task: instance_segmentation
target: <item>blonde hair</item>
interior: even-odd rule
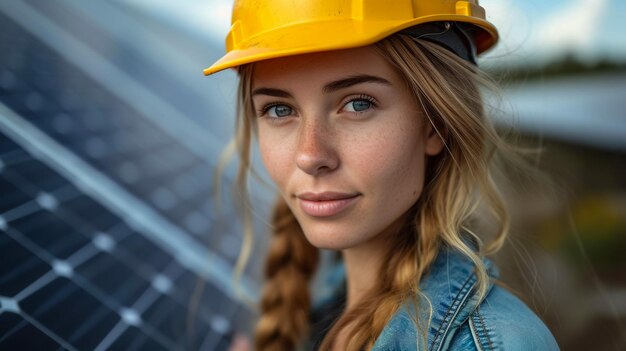
[[[497,251],[506,240],[509,224],[508,213],[492,175],[492,162],[497,152],[515,158],[516,151],[500,137],[486,116],[480,87],[492,87],[491,81],[478,71],[477,67],[463,60],[436,44],[402,35],[395,34],[375,44],[375,48],[404,79],[427,118],[445,143],[445,150],[428,161],[424,189],[420,199],[408,212],[398,235],[392,236],[384,261],[389,263],[381,267],[379,284],[357,305],[338,319],[326,335],[319,349],[330,349],[342,330],[348,327],[351,333],[345,348],[351,351],[371,348],[387,323],[404,302],[429,303],[420,299],[419,284],[444,244],[462,253],[474,263],[477,280],[477,293],[481,299],[487,293],[489,281],[481,256]],[[309,283],[317,268],[318,250],[307,241],[297,220],[281,198],[276,205],[272,220],[273,232],[265,268],[265,282],[260,304],[260,319],[256,328],[255,342],[257,350],[292,350],[297,348],[308,335],[310,306]],[[237,132],[234,144],[241,160],[237,184],[245,196],[250,154],[250,145],[255,128],[254,111],[250,94],[253,63],[239,68],[240,81]],[[489,209],[497,226],[490,240],[484,242],[472,229],[472,222],[480,205]],[[245,264],[250,252],[252,231],[248,225],[245,242],[238,265],[240,271]],[[414,321],[425,341],[428,321],[418,321]],[[472,237],[468,242],[463,233]],[[475,248],[469,241],[477,244]]]

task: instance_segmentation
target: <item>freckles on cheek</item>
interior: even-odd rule
[[[262,142],[259,139],[259,149],[263,163],[268,174],[271,179],[281,193],[285,193],[293,167],[295,163],[289,146],[280,141],[276,142],[273,138],[272,141],[266,141]]]
[[[270,168],[268,167],[268,163],[271,158],[269,154],[271,149],[267,144],[264,138],[259,134],[258,139],[258,143],[259,151],[262,161],[266,168]]]
[[[364,159],[367,163],[366,167],[371,170],[372,174],[376,174],[377,182],[382,186],[389,196],[393,196],[393,202],[405,201],[408,193],[415,201],[420,196],[423,185],[424,159],[423,152],[414,140],[414,138],[407,138],[406,134],[400,133],[390,133],[383,137],[379,136],[378,142],[370,144],[370,148],[369,157]]]

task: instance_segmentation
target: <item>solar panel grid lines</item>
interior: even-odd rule
[[[61,276],[20,302],[24,313],[44,324],[55,334],[59,336],[78,349],[92,349],[100,338],[114,325],[119,318],[116,313],[94,296],[84,290],[73,281]]]
[[[75,157],[23,120],[6,108],[4,114],[12,117],[4,122],[25,140],[30,140],[32,148],[36,149],[54,162],[61,162],[60,169],[74,177],[80,174],[79,179],[73,179],[84,189],[89,189],[95,192],[101,201],[112,201],[111,206],[117,210],[119,214],[151,233],[156,233],[155,240],[166,240],[169,249],[173,249],[180,253],[182,262],[206,272],[208,270],[209,278],[216,279],[216,284],[229,285],[230,281],[228,264],[210,252],[199,252],[202,248],[192,243],[190,238],[173,224],[153,214],[153,210],[147,207],[122,189]],[[79,206],[78,209],[85,209],[89,206],[101,206],[92,201],[88,204]],[[82,196],[70,201],[82,201]],[[205,265],[207,261],[213,260],[213,264]],[[91,218],[92,222],[99,218]],[[172,241],[175,236],[176,241]]]
[[[58,1],[54,4],[38,1],[27,1],[33,7],[95,51],[105,56],[114,63],[125,62],[125,65],[117,65],[128,75],[147,82],[159,82],[150,88],[161,98],[169,102],[188,116],[198,116],[198,111],[213,107],[205,102],[209,97],[204,91],[197,88],[192,82],[202,81],[201,69],[195,68],[204,65],[204,59],[199,63],[190,58],[190,50],[183,51],[187,49],[211,51],[204,47],[180,47],[184,37],[167,35],[172,31],[161,31],[153,25],[149,18],[134,11],[125,2],[117,3],[113,2],[85,4],[71,1]],[[116,40],[115,55],[110,55],[112,49],[108,42],[112,36]],[[169,63],[165,67],[160,63],[164,61]],[[73,18],[69,22],[66,18]],[[116,21],[111,21],[111,16]],[[129,32],[134,34],[129,36]]]
[[[16,345],[13,337],[27,329],[30,335],[44,335],[51,340],[37,340],[38,345],[52,345],[68,349],[117,349],[132,346],[138,349],[163,350],[197,349],[204,350],[223,349],[226,344],[223,337],[226,329],[215,320],[227,320],[233,315],[196,314],[194,318],[199,330],[209,331],[205,337],[192,342],[182,340],[175,330],[168,329],[167,322],[173,315],[181,317],[177,321],[189,318],[188,308],[183,307],[189,296],[178,288],[186,284],[174,283],[185,277],[186,282],[195,279],[172,258],[159,263],[159,267],[151,270],[151,279],[145,278],[146,266],[135,266],[137,258],[130,253],[136,245],[123,245],[113,238],[130,243],[131,238],[140,238],[139,234],[129,234],[130,228],[118,225],[110,230],[111,234],[98,231],[87,222],[77,221],[73,224],[90,233],[85,245],[66,258],[60,259],[45,251],[52,246],[40,247],[32,240],[13,227],[12,220],[0,240],[0,249],[6,252],[6,239],[12,239],[12,246],[19,245],[11,252],[27,250],[31,254],[14,261],[28,262],[27,267],[42,266],[39,274],[27,273],[28,277],[39,276],[12,298],[1,297],[3,311],[0,315],[0,345]],[[143,281],[139,289],[136,284],[116,290],[101,277],[109,271],[113,271],[130,281],[138,282]],[[79,217],[67,215],[71,209],[61,202],[56,208],[39,208],[39,213],[46,213],[44,217],[59,213],[66,223],[74,221]],[[13,324],[11,329],[4,328],[1,320],[6,319],[5,306],[12,301],[23,320]],[[33,195],[37,193],[36,185],[25,178],[14,187],[25,186],[24,192]],[[0,175],[4,181],[8,174],[13,181],[19,180],[19,173],[10,168],[5,168]],[[6,273],[1,273],[0,278],[0,294],[5,295],[4,287],[14,284],[5,284]],[[84,320],[77,329],[73,323],[78,319]],[[65,315],[66,322],[59,321],[58,315]],[[199,348],[189,347],[200,344]],[[129,274],[137,275],[130,279]]]
[[[28,44],[22,50],[32,54],[25,55],[26,62],[37,55],[47,57],[44,61],[51,70],[61,70],[64,74],[52,74],[63,83],[60,91],[69,91],[65,93],[44,94],[37,92],[38,86],[51,75],[32,69],[37,63],[19,65],[17,71],[4,69],[4,72],[36,87],[21,94],[6,90],[3,98],[16,111],[27,116],[30,120],[47,133],[68,146],[95,166],[119,181],[140,198],[153,199],[152,204],[171,220],[184,219],[181,223],[187,230],[200,238],[205,238],[207,233],[212,231],[210,211],[205,210],[189,213],[190,209],[202,208],[207,199],[212,198],[211,183],[212,171],[208,165],[194,156],[153,126],[146,122],[132,109],[112,97],[96,84],[86,82],[87,78],[82,73],[66,68],[68,64],[44,46],[34,44],[37,40],[25,40]],[[101,128],[97,134],[88,126],[98,120],[97,125],[115,125],[119,128]],[[90,101],[89,105],[70,110],[64,108],[75,106],[77,101]],[[11,38],[27,35],[15,28]],[[33,111],[27,105],[46,106]],[[106,123],[102,124],[102,115],[106,115]],[[124,145],[119,153],[116,145]],[[76,98],[78,90],[83,97]],[[28,101],[46,101],[34,104]],[[6,67],[12,66],[7,62]]]
[[[64,209],[66,205],[76,203],[77,200],[80,205],[74,206],[79,210],[87,208],[96,204],[94,202],[90,205],[84,203],[83,197],[82,195],[72,199],[69,201],[58,203],[54,206],[47,206],[52,207],[60,214],[66,213],[63,216],[71,218],[71,213]],[[80,221],[74,218],[74,225],[78,227],[84,227],[88,225],[84,223],[80,224]],[[101,222],[95,218],[90,218],[89,225],[96,225]],[[212,315],[211,321],[220,320],[220,318]],[[28,183],[24,178],[24,182],[23,186],[28,188],[29,187]],[[56,201],[51,201],[39,201],[45,203],[53,203]],[[129,245],[119,245],[119,247],[125,247]],[[33,194],[38,193],[34,189],[32,192]],[[219,323],[213,323],[210,325],[219,325]],[[132,238],[133,236],[128,235],[126,238]],[[92,227],[91,231],[96,231],[96,229]],[[208,341],[202,344],[209,345]],[[101,217],[107,218],[107,215]],[[27,172],[29,168],[25,168]],[[110,244],[104,246],[112,246]],[[107,229],[105,227],[100,229]],[[224,317],[221,317],[223,321]],[[101,211],[95,211],[98,212],[103,212]],[[10,174],[11,172],[6,173]]]
[[[17,296],[40,277],[49,272],[51,267],[43,260],[19,244],[3,231],[3,235],[1,243],[3,248],[3,266],[0,270],[2,274],[0,289],[0,296],[8,297]],[[44,278],[44,282],[48,282],[49,278]]]
[[[147,89],[111,64],[104,58],[82,43],[52,21],[45,17],[34,8],[24,2],[0,4],[0,10],[17,21],[34,35],[51,44],[51,48],[55,50],[67,60],[102,84],[119,99],[128,103],[161,128],[163,132],[170,133],[174,138],[187,137],[180,139],[188,149],[202,159],[212,162],[208,157],[206,150],[218,150],[222,147],[215,142],[220,139],[207,137],[208,131],[204,128],[200,128],[176,109],[160,99]],[[143,101],[148,103],[139,105],[134,102]],[[59,38],[64,38],[60,42]]]
[[[100,343],[96,349],[106,349],[120,336],[130,327],[142,327],[143,323],[141,316],[149,306],[153,304],[160,295],[161,292],[154,289],[146,289],[143,293],[130,308],[123,308],[117,312],[122,316],[120,321]],[[176,348],[173,343],[155,331],[149,326],[146,326],[142,329],[147,329],[150,336],[169,349],[174,349]]]
[[[54,350],[52,349],[62,350],[79,351],[62,338],[54,333],[45,325],[37,320],[26,314],[20,316],[13,314],[5,314],[0,314],[0,329],[4,325],[14,327],[0,340],[0,344],[7,344],[11,346],[31,345],[33,349],[48,350]]]
[[[98,232],[97,226],[102,227],[101,221],[98,220],[92,217],[89,222],[85,221],[83,216],[80,215],[80,211],[95,205],[96,203],[92,201],[92,204],[85,203],[85,196],[83,195],[76,196],[71,199],[64,201],[52,200],[36,201],[36,194],[40,194],[42,192],[35,188],[31,182],[25,178],[21,178],[21,183],[22,187],[28,190],[35,199],[27,200],[31,203],[35,203],[39,205],[42,203],[55,203],[54,206],[47,205],[48,209],[55,210],[67,221],[72,222],[73,225],[79,228],[83,228],[86,232],[94,233]],[[3,170],[4,175],[14,178],[16,177],[11,175],[16,170],[12,169],[6,169],[6,166]],[[202,345],[212,345],[216,342],[220,342],[219,338],[215,337],[210,342],[206,338]],[[121,248],[126,246],[117,245],[110,243],[103,246],[107,247],[116,246]],[[82,254],[86,250],[78,250],[76,253],[77,256],[86,256]],[[20,168],[28,174],[29,168]],[[66,206],[70,205],[73,209],[74,213]],[[124,238],[131,238],[134,236],[128,235]],[[100,241],[102,241],[103,236],[100,234]],[[109,216],[105,215],[100,217],[106,218]],[[80,260],[85,262],[86,257]],[[50,193],[54,193],[53,188]],[[91,250],[92,254],[96,250]],[[212,320],[216,320],[214,315]],[[79,205],[71,205],[77,203]],[[97,295],[96,293],[92,293],[93,295]],[[155,333],[147,333],[151,335]],[[105,243],[108,240],[104,239]],[[104,223],[109,222],[105,220]],[[208,325],[211,323],[204,323]],[[105,228],[99,228],[104,230]],[[44,209],[41,205],[42,209]]]
[[[67,26],[41,9],[37,2],[0,3],[0,51],[7,53],[0,56],[0,224],[0,259],[15,263],[0,268],[0,348],[67,349],[226,350],[233,329],[251,323],[251,312],[238,302],[230,289],[232,265],[236,259],[241,238],[240,224],[234,220],[230,200],[224,200],[226,211],[217,212],[212,187],[214,162],[207,156],[213,138],[194,129],[194,138],[180,138],[180,132],[187,127],[176,125],[182,116],[176,106],[154,100],[157,91],[119,65],[121,60],[111,62],[77,35],[68,31],[74,24]],[[104,35],[100,45],[114,47],[118,44]],[[243,285],[249,296],[254,287],[246,278]],[[73,3],[68,1],[56,8],[60,14]],[[162,83],[155,74],[152,83]]]

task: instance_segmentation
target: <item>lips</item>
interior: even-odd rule
[[[296,196],[299,204],[304,213],[314,217],[328,217],[336,215],[347,209],[349,207],[359,199],[361,194],[354,194],[334,192],[325,192],[321,193],[303,193]]]

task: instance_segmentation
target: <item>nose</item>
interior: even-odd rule
[[[298,168],[308,174],[316,176],[335,170],[339,165],[339,159],[337,151],[334,145],[335,139],[334,133],[330,129],[324,122],[318,121],[310,121],[302,124],[300,130],[298,144],[298,148],[296,152],[296,164]]]

